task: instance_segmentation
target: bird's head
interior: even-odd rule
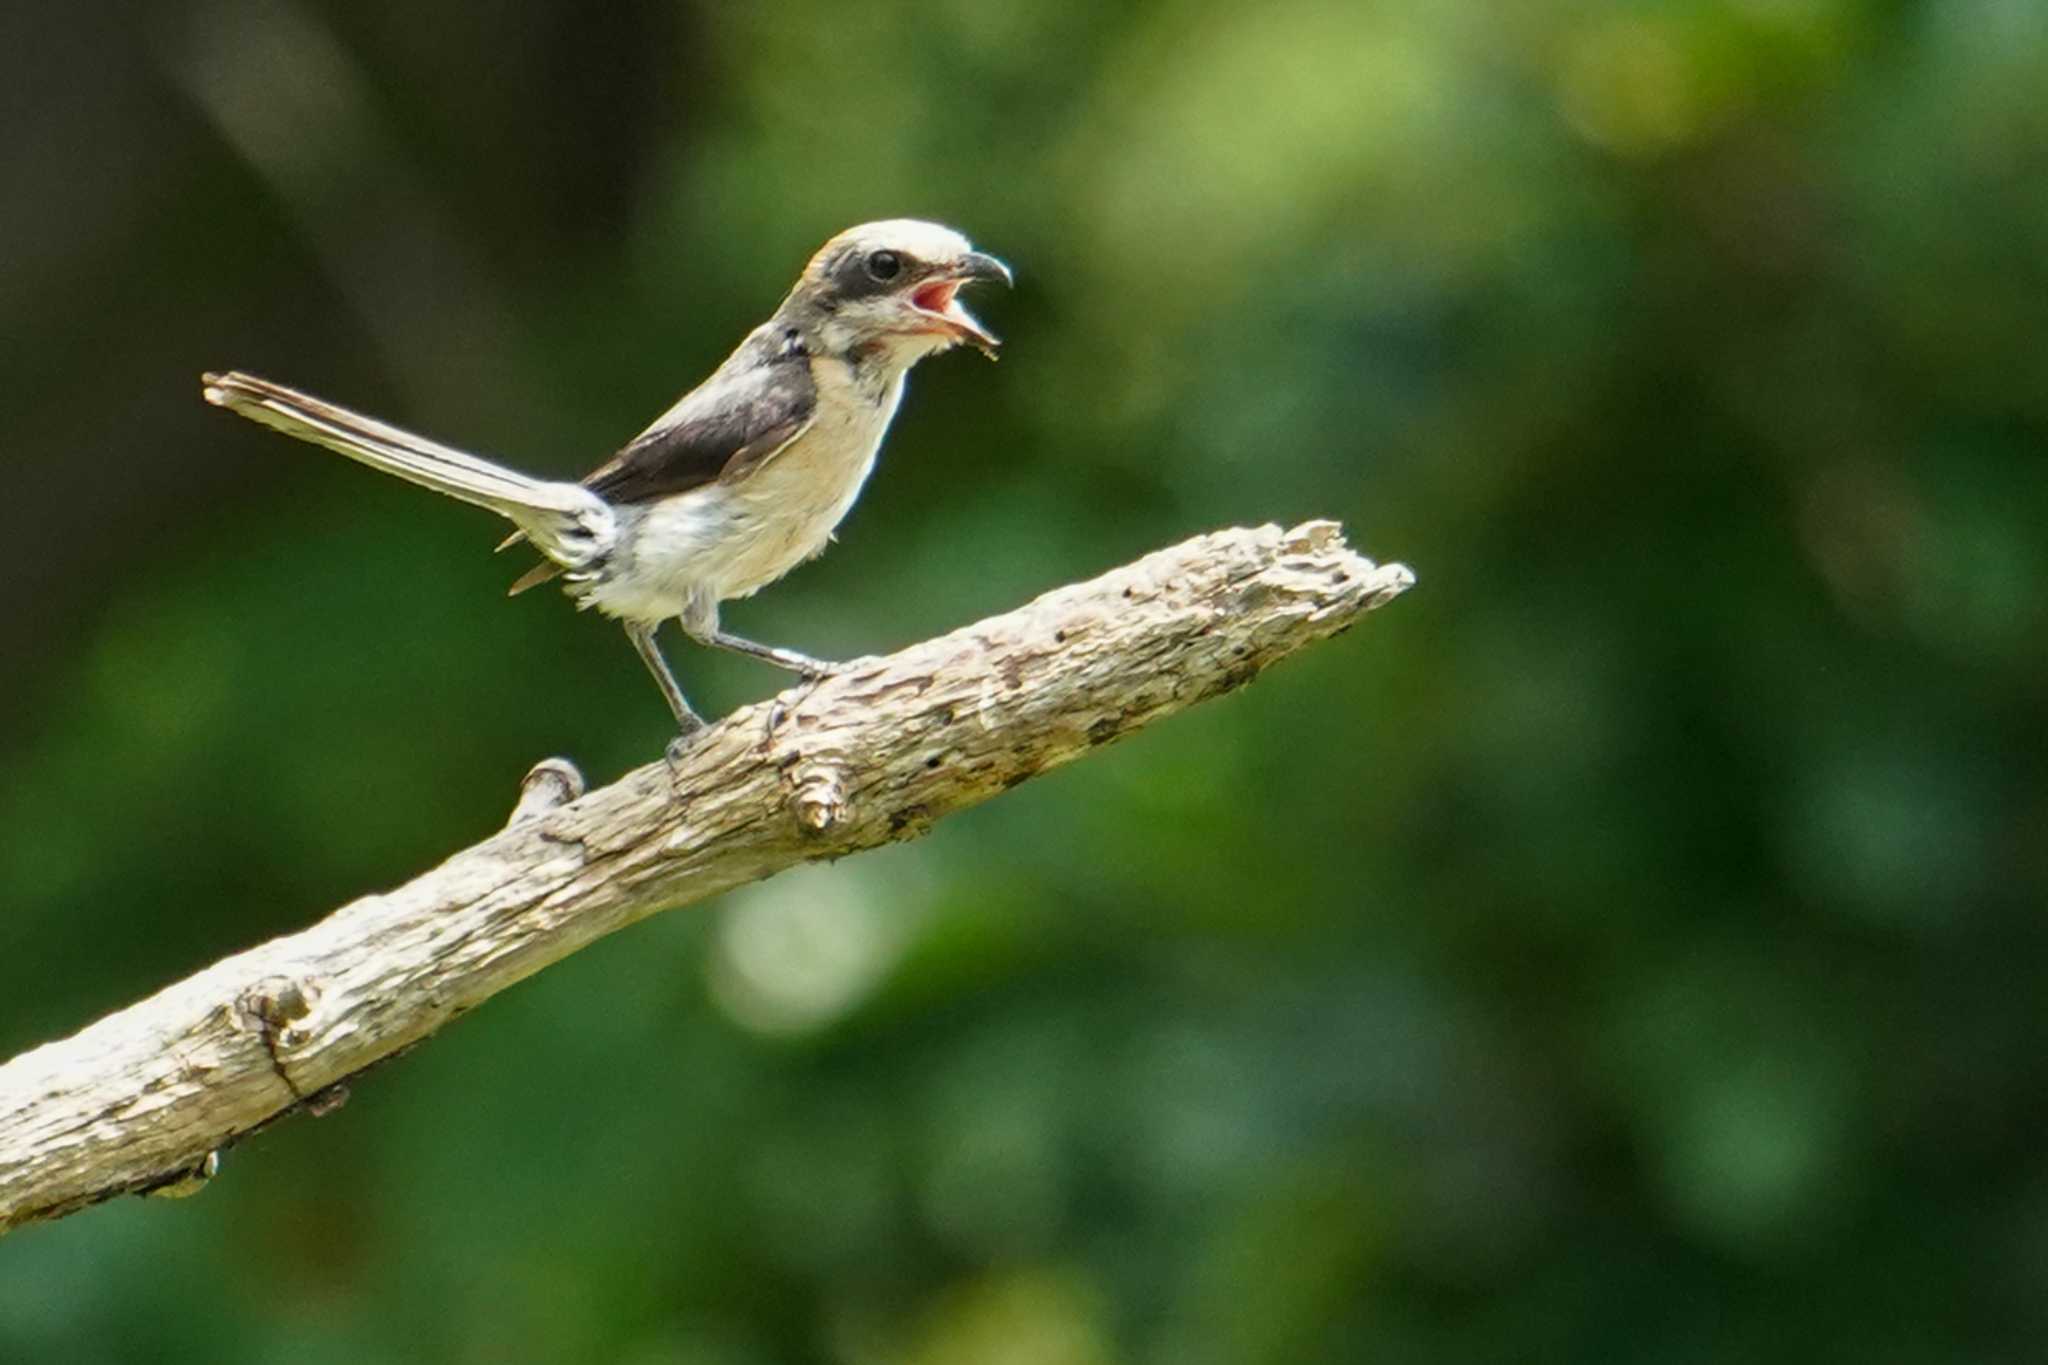
[[[785,306],[809,313],[829,354],[876,353],[905,369],[924,357],[967,342],[994,360],[1001,342],[957,300],[957,290],[976,281],[1012,282],[1011,270],[997,258],[975,250],[965,236],[940,224],[898,218],[855,226],[830,239],[812,258]]]

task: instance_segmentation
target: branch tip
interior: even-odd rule
[[[535,764],[522,779],[519,797],[506,823],[508,829],[577,799],[585,793],[586,782],[579,769],[566,758],[550,757]]]

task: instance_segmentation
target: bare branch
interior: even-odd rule
[[[401,887],[349,903],[309,928],[228,958],[76,1034],[0,1065],[0,1229],[64,1214],[123,1192],[191,1194],[213,1174],[221,1148],[298,1109],[324,1113],[346,1097],[345,1082],[545,965],[658,910],[693,903],[796,864],[917,836],[937,820],[1186,706],[1232,690],[1300,646],[1339,632],[1413,583],[1403,565],[1378,566],[1348,551],[1334,522],[1293,528],[1234,529],[1203,536],[1001,615],[742,709],[709,730],[681,761],[645,766],[586,796],[574,767],[551,759],[529,774],[508,827]]]

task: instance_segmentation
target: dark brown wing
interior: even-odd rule
[[[811,423],[817,401],[807,356],[800,348],[770,349],[771,334],[754,337],[707,381],[685,397],[608,462],[582,480],[586,487],[615,505],[636,503],[684,492],[722,477],[736,478],[787,444]]]

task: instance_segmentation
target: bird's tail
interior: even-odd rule
[[[237,370],[202,376],[206,401],[300,439],[319,444],[378,470],[505,516],[547,557],[570,571],[586,568],[610,549],[616,531],[612,510],[603,500],[577,483],[540,480]]]

